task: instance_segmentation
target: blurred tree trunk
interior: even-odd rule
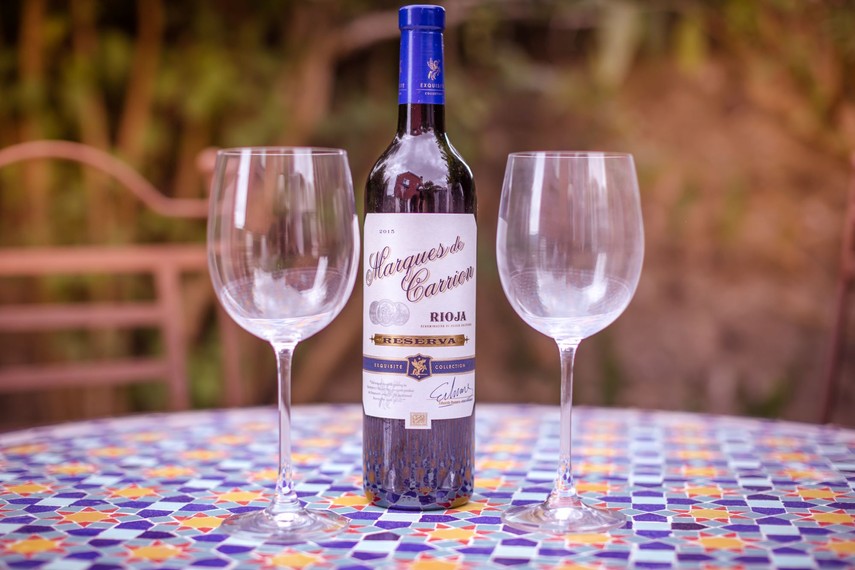
[[[77,118],[82,142],[105,151],[111,150],[107,115],[102,94],[98,91],[93,62],[97,55],[96,4],[94,0],[71,0],[72,39],[77,83],[76,90],[76,102]],[[110,229],[115,223],[109,213],[108,180],[104,175],[87,168],[83,170],[83,181],[86,195],[89,239],[95,243],[102,243],[110,239]]]
[[[156,74],[158,69],[162,45],[162,36],[164,24],[164,12],[162,0],[137,0],[137,12],[139,24],[132,66],[127,89],[123,112],[118,129],[118,151],[122,158],[138,169],[142,166],[145,150],[145,128],[151,117]]]
[[[46,2],[42,0],[31,0],[23,3],[18,63],[22,89],[20,93],[22,104],[22,115],[20,127],[20,140],[34,140],[46,137],[42,116],[46,106],[45,69],[45,30]],[[22,227],[26,228],[23,237],[25,242],[44,244],[50,241],[49,206],[49,169],[43,164],[25,163],[23,167],[23,185],[26,189],[26,209],[21,217]]]
[[[203,185],[197,163],[197,159],[202,151],[210,146],[210,124],[192,120],[187,120],[184,125],[179,146],[177,170],[173,184],[173,194],[180,198],[199,198],[199,188]]]
[[[124,103],[118,122],[116,150],[118,155],[136,169],[141,170],[144,164],[145,154],[146,125],[150,122],[153,105],[155,80],[159,66],[162,47],[162,37],[165,19],[162,0],[137,0],[138,30],[135,43],[133,59],[129,73]],[[118,217],[123,225],[134,231],[127,239],[136,239],[139,228],[138,219],[140,204],[134,199],[119,202]]]

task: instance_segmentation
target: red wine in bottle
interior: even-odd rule
[[[445,10],[439,6],[417,5],[400,8],[401,52],[397,135],[372,169],[366,186],[364,236],[363,395],[364,417],[363,467],[365,493],[372,503],[386,507],[411,510],[441,509],[466,504],[473,492],[475,360],[476,196],[471,171],[450,143],[445,131],[443,45]]]

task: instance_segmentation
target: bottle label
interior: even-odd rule
[[[404,420],[406,429],[431,429],[431,421],[471,416],[474,408],[475,376],[476,222],[473,214],[374,214],[366,214],[364,234],[363,395],[364,412],[369,416]]]
[[[402,30],[401,43],[399,81],[399,104],[445,104],[444,82],[443,49],[443,35],[440,31],[417,30]]]

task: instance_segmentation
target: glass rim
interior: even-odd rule
[[[581,151],[559,150],[541,150],[539,151],[524,151],[509,153],[509,159],[516,158],[553,158],[568,159],[613,158],[630,159],[634,159],[631,153],[607,151]]]
[[[236,147],[222,148],[217,150],[217,156],[230,157],[239,157],[247,154],[257,156],[346,156],[347,152],[343,149],[327,147],[299,146],[247,146],[243,147]]]

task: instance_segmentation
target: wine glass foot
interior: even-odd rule
[[[501,516],[503,522],[513,528],[529,532],[537,532],[560,535],[579,533],[599,533],[618,528],[624,525],[626,521],[626,517],[617,511],[592,507],[577,500],[574,505],[558,507],[549,506],[547,502],[533,505],[517,506],[507,509]]]
[[[236,537],[259,541],[274,542],[290,542],[315,541],[329,539],[347,528],[349,522],[347,518],[329,511],[308,510],[304,508],[296,511],[275,514],[266,509],[231,516],[222,523],[220,530],[225,533]]]

